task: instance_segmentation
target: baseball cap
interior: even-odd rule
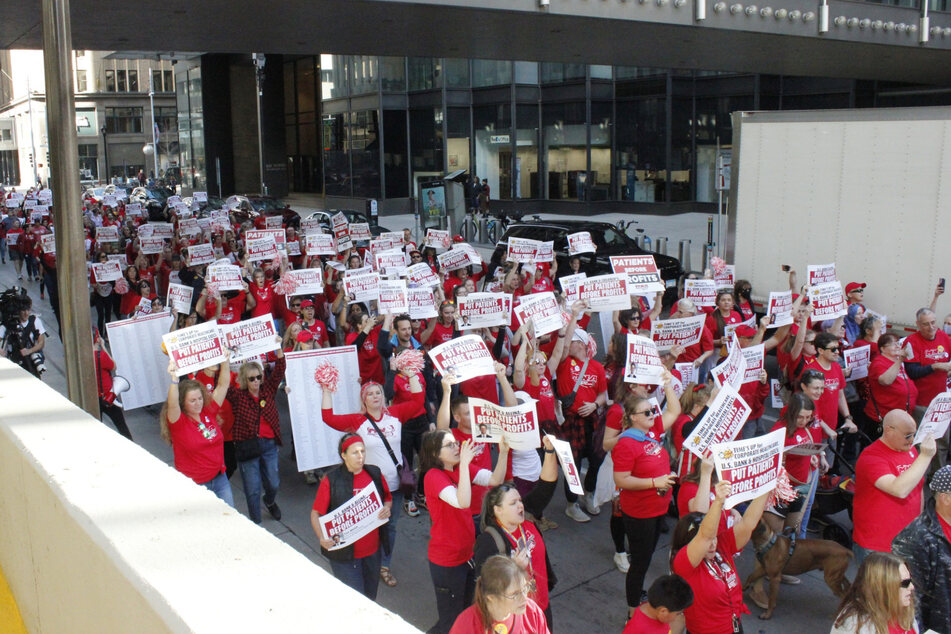
[[[296,336],[296,341],[302,343],[306,343],[312,341],[314,338],[313,333],[309,330],[303,328]]]
[[[751,338],[755,337],[757,333],[756,329],[748,325],[740,325],[735,330],[735,334],[739,337],[747,338]]]
[[[576,328],[572,337],[571,341],[579,341],[584,344],[587,345],[590,336],[587,332],[580,328]]]
[[[313,301],[309,299],[303,299],[300,305],[301,308],[313,307],[315,306]]]
[[[930,489],[935,493],[947,493],[951,492],[951,465],[946,465],[935,472],[929,485]]]
[[[845,289],[845,293],[848,294],[858,290],[863,290],[867,287],[866,283],[851,282],[846,285]]]

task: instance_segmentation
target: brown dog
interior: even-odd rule
[[[850,551],[834,541],[815,539],[797,539],[794,544],[788,536],[775,534],[761,519],[751,538],[756,554],[756,566],[744,584],[744,590],[751,590],[751,598],[759,589],[755,584],[764,576],[768,579],[769,585],[767,608],[758,618],[770,619],[776,605],[782,574],[796,575],[821,568],[824,572],[825,582],[837,597],[841,598],[851,585],[845,575],[853,555]]]

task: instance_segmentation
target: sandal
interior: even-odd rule
[[[390,573],[389,568],[385,567],[380,567],[380,577],[382,581],[385,585],[389,587],[393,587],[397,585],[397,581],[395,577]]]

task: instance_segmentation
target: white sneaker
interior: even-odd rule
[[[601,511],[599,506],[595,504],[594,499],[594,493],[588,492],[583,496],[584,506],[585,510],[591,515],[599,515]]]
[[[590,517],[584,513],[578,502],[567,505],[565,512],[568,517],[580,523],[586,522],[590,522]]]
[[[614,563],[617,569],[621,572],[626,574],[628,572],[630,565],[629,555],[625,552],[624,552],[614,554]]]

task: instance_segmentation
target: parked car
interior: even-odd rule
[[[283,219],[283,224],[287,227],[299,228],[301,218],[300,214],[279,198],[257,194],[236,194],[228,197],[225,201],[232,209],[236,217],[241,221],[252,219],[259,215],[270,216],[282,215]]]
[[[130,202],[142,204],[144,208],[151,204],[157,203],[163,207],[166,205],[169,194],[167,189],[156,187],[135,187],[129,197]]]
[[[554,250],[558,264],[557,278],[570,274],[567,235],[582,231],[588,231],[598,249],[595,254],[581,254],[582,270],[589,276],[613,273],[609,257],[613,255],[653,255],[658,268],[667,288],[664,298],[665,305],[672,304],[676,299],[678,280],[682,273],[682,266],[677,258],[644,250],[631,238],[610,223],[576,220],[547,219],[515,222],[510,224],[492,254],[489,264],[489,272],[493,271],[505,261],[508,239],[512,237],[554,242]]]
[[[307,219],[316,218],[320,220],[320,225],[323,230],[327,232],[331,232],[331,218],[339,212],[346,216],[349,223],[370,223],[365,213],[359,211],[348,209],[331,209],[329,210],[320,210],[313,212],[307,216]],[[370,232],[373,237],[377,237],[383,233],[391,230],[377,225],[370,225]],[[364,246],[364,242],[357,242],[358,246]]]

